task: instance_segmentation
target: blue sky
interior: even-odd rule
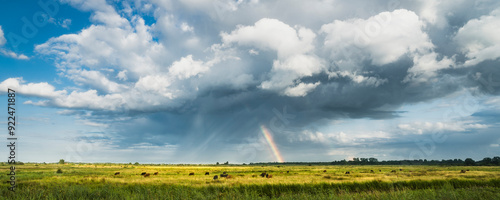
[[[500,152],[499,118],[500,114],[500,39],[498,35],[500,19],[500,2],[487,0],[467,1],[346,1],[326,0],[297,1],[221,0],[137,0],[133,1],[77,0],[41,0],[37,1],[5,1],[0,9],[0,95],[6,105],[8,88],[16,89],[19,143],[18,153],[20,161],[55,162],[62,158],[72,162],[210,163],[221,162],[239,163],[283,161],[326,161],[376,156],[379,160],[473,158],[498,156]],[[273,140],[266,139],[262,126],[268,130]]]

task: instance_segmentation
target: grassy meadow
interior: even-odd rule
[[[13,192],[7,190],[9,166],[5,165],[1,166],[1,199],[500,199],[500,167],[476,166],[472,167],[458,166],[292,166],[216,165],[138,165],[116,164],[28,164],[16,166],[17,190]],[[220,178],[214,181],[212,176],[224,173],[230,174],[231,178]],[[271,174],[273,178],[263,178],[259,176],[263,172]],[[151,173],[149,177],[140,176],[142,172]],[[56,173],[59,168],[63,173]],[[211,175],[204,175],[207,171]],[[469,170],[464,173],[460,170]],[[158,171],[158,175],[152,174]],[[120,172],[119,176],[114,174]]]

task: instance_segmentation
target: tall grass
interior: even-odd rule
[[[291,198],[310,199],[329,199],[333,197],[346,198],[356,197],[363,198],[379,197],[388,198],[404,197],[412,199],[425,198],[439,198],[446,194],[447,197],[478,197],[482,199],[495,199],[492,197],[500,197],[500,180],[494,179],[486,181],[464,180],[453,179],[451,180],[437,180],[427,181],[419,180],[394,182],[374,181],[359,183],[330,183],[308,184],[270,184],[264,185],[254,184],[231,186],[217,185],[211,185],[203,187],[198,187],[170,184],[122,184],[101,182],[69,185],[54,183],[50,184],[34,183],[22,183],[18,185],[17,191],[13,193],[3,189],[0,199],[287,199]]]
[[[81,165],[71,164],[61,165],[55,164],[39,165],[27,164],[16,168],[17,189],[15,193],[6,190],[8,185],[4,180],[8,179],[7,173],[0,173],[0,199],[500,199],[500,167],[468,167],[469,171],[465,173],[459,173],[464,167],[416,166],[288,166],[284,167],[268,166],[154,166],[141,165],[136,166],[113,164],[85,164]],[[229,179],[212,180],[213,175],[220,174],[225,171],[235,176]],[[273,178],[267,179],[256,175],[264,171],[273,174]],[[152,173],[158,171],[159,175],[144,178],[140,173],[145,172]],[[0,170],[7,172],[9,166],[0,166]],[[204,176],[205,171],[210,171],[211,176]],[[121,175],[114,175],[116,171],[121,171]],[[191,172],[195,172],[195,176],[187,176]],[[344,171],[350,171],[351,175],[346,175]],[[56,173],[59,167],[63,173]],[[399,170],[395,173],[390,173],[395,169]]]

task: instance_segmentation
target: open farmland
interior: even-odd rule
[[[309,199],[325,199],[394,198],[419,199],[423,198],[476,199],[500,199],[500,167],[478,166],[474,167],[454,166],[298,166],[185,165],[181,166],[171,165],[137,165],[115,164],[71,164],[26,164],[16,166],[17,189],[15,193],[7,190],[7,183],[2,181],[2,194],[0,198],[9,199],[124,199],[257,199],[288,199],[292,198]],[[221,176],[225,171],[230,177],[213,179],[215,175]],[[272,178],[258,176],[264,172],[271,174]],[[0,177],[4,181],[8,179],[5,172]],[[2,171],[8,172],[7,166],[1,166]],[[143,172],[150,173],[149,177],[141,176]],[[60,168],[63,173],[56,173]],[[204,175],[207,171],[211,175]]]

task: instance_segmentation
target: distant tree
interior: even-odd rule
[[[228,165],[229,163],[227,160],[224,164],[224,165]]]
[[[493,158],[491,162],[493,165],[500,165],[500,157],[497,156],[493,157]]]
[[[59,164],[65,164],[65,160],[64,159],[60,159],[59,162]]]
[[[475,161],[474,160],[470,158],[466,158],[464,162],[466,166],[471,166],[475,165]]]
[[[216,162],[216,165],[219,165],[219,162]]]
[[[492,159],[489,157],[484,157],[486,158],[482,158],[484,159],[480,161],[481,165],[491,165]]]
[[[139,162],[135,162],[134,165],[139,165]]]
[[[374,163],[378,162],[379,161],[375,158],[369,158],[369,162]]]

